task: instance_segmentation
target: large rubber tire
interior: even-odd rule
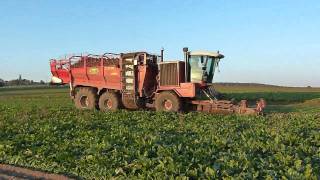
[[[99,99],[99,109],[104,112],[111,111],[115,111],[119,109],[120,109],[121,105],[120,95],[117,93],[113,92],[109,92],[107,91],[102,94]]]
[[[92,110],[96,108],[97,96],[96,92],[93,88],[81,87],[76,93],[74,101],[75,103],[76,108],[83,110]]]
[[[175,112],[177,112],[181,111],[182,105],[180,98],[173,92],[167,91],[163,91],[165,92],[162,92],[156,97],[155,104],[156,111]]]

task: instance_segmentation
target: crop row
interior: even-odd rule
[[[183,114],[159,113],[148,111],[121,111],[109,113],[104,113],[93,111],[79,111],[74,108],[66,93],[62,90],[36,90],[27,93],[19,92],[0,96],[0,163],[5,163],[34,168],[51,172],[60,173],[91,179],[99,179],[107,177],[140,178],[178,177],[183,178],[210,178],[237,177],[245,179],[250,178],[269,178],[276,179],[284,177],[299,179],[320,179],[320,115],[316,110],[312,113],[272,113],[264,117],[232,116],[224,116],[193,113]]]
[[[71,109],[59,108],[43,109],[31,108],[24,110],[18,109],[8,106],[0,105],[0,162],[35,168],[57,173],[65,173],[86,178],[117,177],[133,178],[162,177],[218,178],[223,177],[258,178],[278,178],[282,177],[309,178],[319,178],[320,166],[320,130],[319,115],[315,114],[304,115],[300,114],[280,114],[264,117],[215,116],[192,113],[183,115],[151,112],[133,112],[123,111],[111,113],[89,112],[81,112]]]

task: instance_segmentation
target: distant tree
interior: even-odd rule
[[[42,85],[46,84],[46,82],[42,80],[38,82],[33,80],[23,79],[20,74],[18,78],[19,79],[16,79],[8,81],[4,81],[0,79],[1,80],[0,85],[1,86],[3,86],[4,83],[4,86],[18,86],[22,85],[20,86],[36,85]]]

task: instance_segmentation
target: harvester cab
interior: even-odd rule
[[[220,59],[224,58],[224,56],[218,52],[200,51],[191,51],[193,52],[188,51],[188,47],[183,49],[184,53],[184,57],[186,64],[186,72],[185,76],[187,77],[187,82],[204,83],[211,83],[213,82],[213,78],[215,71],[218,66]]]
[[[204,96],[210,99],[211,100],[215,99],[216,101],[219,97],[219,93],[211,86],[209,84],[213,83],[213,79],[215,72],[218,67],[219,63],[222,58],[224,58],[224,55],[220,54],[219,51],[215,52],[205,51],[188,51],[188,47],[183,49],[184,53],[184,61],[186,62],[185,71],[186,82],[196,83],[200,84],[198,92],[198,96]]]

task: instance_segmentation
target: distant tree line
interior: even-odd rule
[[[38,82],[31,80],[23,79],[22,80],[21,75],[20,75],[18,79],[17,79],[6,81],[0,78],[0,87],[7,86],[18,86],[35,85],[42,85],[47,84],[42,80]]]

